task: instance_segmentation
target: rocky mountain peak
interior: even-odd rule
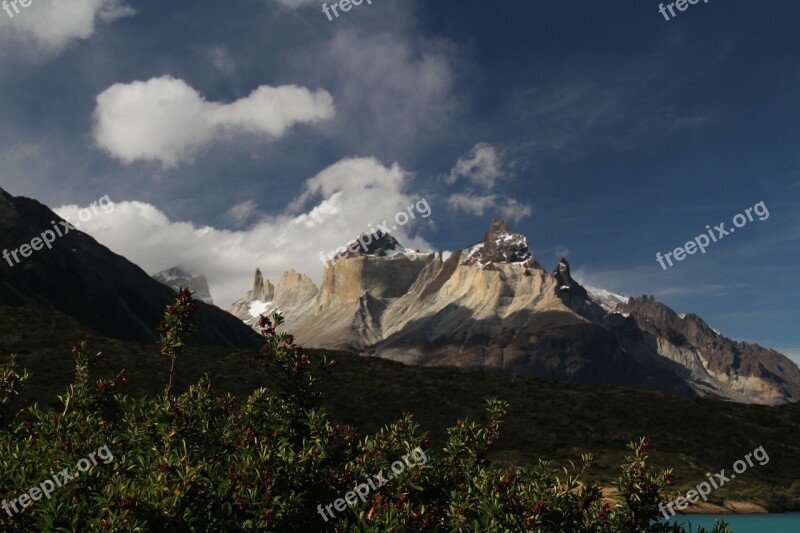
[[[355,252],[348,251],[342,256],[346,258],[356,257],[366,255],[381,257],[385,257],[406,251],[405,248],[390,234],[379,230],[371,234],[363,234],[349,244],[356,243],[358,247]]]
[[[494,218],[491,223],[485,234],[485,242],[490,242],[496,240],[504,235],[512,233],[509,228],[507,224],[502,219]]]
[[[284,273],[275,291],[275,301],[285,301],[306,302],[318,294],[318,288],[309,276],[291,270]]]
[[[270,302],[245,299],[236,303],[230,311],[250,325],[258,324],[259,316],[278,309],[287,318],[284,327],[309,347],[347,350],[413,364],[467,366],[550,379],[642,387],[673,393],[723,398],[746,403],[780,404],[800,399],[800,369],[784,356],[758,346],[727,340],[694,315],[678,314],[652,297],[632,298],[601,289],[585,287],[571,276],[570,263],[562,257],[551,271],[541,268],[532,254],[526,236],[512,231],[504,221],[497,219],[490,224],[483,242],[446,254],[410,253],[388,234],[362,235],[363,248],[358,249],[360,260],[336,261],[326,268],[320,289],[306,276],[292,270],[283,275]],[[263,280],[257,272],[256,284]]]
[[[275,288],[268,279],[264,280],[262,273],[259,268],[257,268],[255,274],[254,282],[252,291],[246,296],[251,300],[255,300],[265,302],[271,301],[274,298]]]
[[[504,221],[500,219],[494,219],[485,233],[485,241],[476,245],[466,251],[466,258],[462,264],[469,265],[477,264],[487,268],[492,264],[518,264],[527,268],[534,268],[541,269],[539,262],[530,251],[527,238],[523,234],[512,232]]]
[[[559,262],[556,266],[553,272],[553,276],[555,276],[558,281],[560,287],[572,288],[573,281],[571,277],[570,271],[570,267],[568,262],[563,256]]]
[[[204,275],[199,275],[195,276],[182,267],[178,266],[159,272],[151,277],[177,291],[183,288],[187,288],[194,294],[194,298],[209,304],[214,305],[207,280]]]

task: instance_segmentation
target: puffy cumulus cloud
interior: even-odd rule
[[[326,254],[347,243],[373,225],[392,220],[398,211],[404,211],[421,197],[407,192],[411,175],[395,164],[388,168],[375,159],[349,159],[338,162],[307,181],[303,193],[284,214],[264,217],[247,230],[228,230],[171,220],[153,205],[135,201],[119,201],[110,213],[99,214],[82,223],[80,228],[114,251],[126,257],[152,274],[176,265],[181,265],[207,276],[214,300],[225,308],[251,288],[254,271],[257,266],[275,283],[286,270],[293,269],[309,274],[317,283],[321,282],[323,265],[319,257],[320,252]],[[418,217],[393,233],[402,244],[412,248],[429,249],[430,245],[423,239],[413,235],[432,219]],[[61,216],[76,220],[80,206],[70,205],[54,210]],[[234,212],[245,211],[250,207],[244,202],[241,209],[234,208]]]
[[[515,163],[506,161],[502,152],[494,146],[484,143],[474,145],[468,154],[458,159],[451,171],[444,178],[445,182],[452,186],[461,181],[465,181],[467,185],[464,191],[450,194],[446,203],[451,209],[479,216],[486,214],[495,215],[514,221],[518,221],[531,215],[531,207],[505,194],[492,192],[499,180],[509,180],[514,177],[509,170]]]
[[[109,23],[121,18],[135,14],[135,10],[121,0],[33,0],[29,7],[23,7],[16,3],[18,13],[9,1],[6,13],[0,13],[0,43],[4,40],[14,40],[30,43],[35,49],[49,53],[58,52],[74,39],[87,39],[93,34],[98,23]],[[8,17],[8,10],[13,16]]]
[[[228,104],[207,101],[194,89],[182,80],[167,76],[147,80],[115,84],[98,95],[94,116],[93,136],[96,144],[126,165],[136,161],[155,161],[168,168],[190,161],[205,147],[216,140],[235,134],[245,133],[276,138],[281,137],[291,127],[300,123],[314,123],[332,118],[335,113],[333,99],[326,90],[313,91],[294,85],[276,87],[260,86],[247,97]]]

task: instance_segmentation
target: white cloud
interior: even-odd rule
[[[61,51],[71,40],[89,38],[94,32],[98,22],[107,23],[135,14],[134,10],[122,0],[33,0],[32,4],[26,8],[17,4],[18,14],[9,2],[8,9],[13,15],[13,19],[7,12],[0,12],[0,33],[2,39],[32,44],[35,48],[50,53]]]
[[[331,39],[314,48],[310,55],[302,55],[300,61],[309,68],[320,69],[336,88],[337,106],[344,110],[342,117],[346,122],[338,126],[360,141],[363,153],[375,153],[385,146],[418,146],[423,140],[453,133],[447,128],[459,107],[459,97],[456,91],[455,47],[448,42],[409,37],[406,33],[400,35],[387,31],[363,31],[345,28],[336,32]]]
[[[251,200],[247,200],[232,207],[226,212],[225,217],[234,222],[238,226],[242,225],[258,213],[256,201]]]
[[[219,70],[227,74],[231,74],[236,70],[237,66],[236,60],[225,45],[220,45],[211,47],[205,49],[205,52],[210,62]]]
[[[486,143],[479,143],[474,146],[468,155],[459,159],[447,177],[446,182],[451,185],[460,179],[464,179],[473,184],[481,186],[489,190],[493,189],[497,181],[508,175],[503,169],[502,156],[496,148]]]
[[[278,138],[297,123],[314,123],[332,118],[335,113],[332,96],[326,91],[320,90],[314,93],[305,88],[292,85],[276,87],[260,86],[247,97],[228,104],[209,102],[182,80],[166,76],[143,81],[115,84],[98,95],[94,118],[93,136],[97,145],[125,164],[141,161],[157,161],[167,168],[191,161],[205,147],[214,141],[232,134],[246,133]]]
[[[493,194],[473,195],[469,193],[454,193],[447,200],[448,206],[456,210],[460,210],[472,215],[483,216],[485,213],[505,219],[511,220],[516,222],[531,215],[531,209],[529,206],[522,204],[515,199],[497,194]]]
[[[418,200],[419,196],[406,192],[411,175],[396,165],[385,167],[377,159],[343,159],[306,182],[305,192],[293,204],[293,209],[281,215],[263,218],[250,229],[239,231],[224,230],[171,220],[153,205],[135,201],[117,201],[113,213],[98,215],[81,224],[80,228],[117,253],[124,255],[151,274],[176,265],[184,265],[191,270],[207,275],[215,301],[225,308],[250,289],[255,268],[259,267],[275,283],[285,271],[293,268],[309,275],[319,284],[323,267],[318,253],[327,253],[347,243],[373,225],[391,220],[396,214]],[[419,217],[393,233],[401,243],[412,248],[429,249],[430,245],[423,239],[409,236],[423,227],[432,219]],[[75,219],[80,206],[70,205],[55,210],[60,216]]]
[[[531,207],[521,203],[505,194],[492,192],[499,180],[510,180],[512,176],[508,169],[515,163],[505,161],[501,152],[493,146],[485,143],[478,143],[471,150],[469,154],[460,158],[445,178],[445,182],[451,186],[464,179],[469,185],[465,191],[451,194],[446,201],[451,209],[479,216],[490,214],[514,221],[518,221],[531,215]]]

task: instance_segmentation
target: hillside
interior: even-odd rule
[[[73,317],[78,321],[110,337],[134,341],[158,340],[156,328],[164,309],[174,298],[174,291],[146,274],[141,268],[97,242],[94,238],[76,229],[81,223],[77,221],[64,221],[46,206],[33,199],[12,196],[0,188],[0,248],[12,254],[36,238],[41,250],[32,252],[27,250],[29,257],[21,256],[18,264],[9,259],[0,263],[0,305],[36,308],[55,308]],[[252,333],[231,315],[214,306],[201,302],[195,319],[202,327],[195,339],[198,343],[221,346],[247,346],[251,344]],[[43,248],[40,235],[49,232],[54,242]],[[59,237],[52,230],[56,220],[65,232]],[[114,204],[108,204],[109,212],[114,209]],[[76,228],[66,229],[73,222]]]
[[[362,433],[371,432],[399,417],[403,411],[410,411],[433,438],[433,449],[443,441],[442,430],[459,418],[484,418],[484,399],[494,397],[510,401],[511,409],[492,457],[496,463],[531,463],[542,457],[563,462],[591,450],[597,462],[589,474],[604,485],[617,473],[626,443],[643,434],[652,437],[655,465],[675,467],[677,488],[685,490],[703,480],[705,472],[718,472],[760,445],[769,453],[770,463],[752,469],[732,483],[712,493],[711,501],[721,504],[728,500],[743,500],[765,505],[769,510],[800,509],[800,404],[775,407],[739,404],[717,400],[675,396],[639,389],[559,383],[467,369],[405,366],[385,359],[327,352],[341,363],[339,369],[322,383],[326,401],[338,421],[354,425]],[[149,395],[161,393],[168,367],[153,344],[125,343],[93,333],[57,311],[0,307],[0,354],[16,353],[22,365],[35,374],[22,401],[46,403],[62,392],[71,378],[73,363],[68,349],[76,342],[84,338],[92,351],[103,351],[109,358],[104,374],[125,368],[131,373],[123,392]],[[180,392],[208,371],[218,393],[231,392],[241,397],[259,385],[249,363],[254,350],[222,348],[192,347],[183,360],[176,381]]]

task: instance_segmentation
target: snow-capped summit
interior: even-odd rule
[[[465,250],[463,264],[468,265],[477,264],[485,268],[494,263],[518,265],[530,268],[541,268],[540,264],[532,254],[529,247],[527,237],[519,233],[512,232],[504,221],[500,219],[494,219],[485,234],[484,242],[475,245]]]
[[[358,243],[358,248],[355,253],[348,250],[341,258],[347,258],[363,256],[386,257],[390,257],[410,251],[401,245],[391,234],[382,232],[380,230],[372,234],[363,234],[353,242]]]

